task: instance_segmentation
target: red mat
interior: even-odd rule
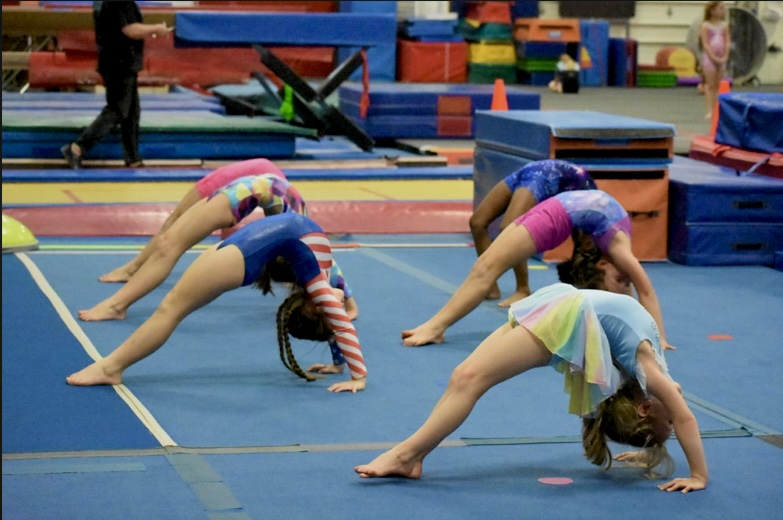
[[[707,136],[695,136],[692,141],[689,152],[690,158],[742,171],[747,171],[758,163],[754,173],[783,179],[783,154],[777,153],[764,153],[741,149],[717,143],[711,138]]]
[[[472,205],[471,201],[426,201],[422,202],[398,201],[360,201],[330,202],[308,202],[309,215],[328,233],[349,234],[468,233]],[[166,217],[174,208],[175,204],[103,204],[3,209],[3,213],[20,221],[36,236],[71,236],[84,237],[107,236],[152,236],[159,230]]]

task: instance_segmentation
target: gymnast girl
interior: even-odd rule
[[[534,368],[550,365],[566,377],[566,390],[570,395],[569,412],[583,417],[583,445],[586,458],[596,465],[608,469],[613,461],[606,439],[642,449],[617,455],[614,460],[625,460],[646,468],[649,476],[671,476],[674,464],[664,445],[673,431],[686,456],[690,469],[690,477],[673,479],[658,486],[660,490],[688,492],[704,489],[708,481],[708,469],[696,419],[681,394],[681,387],[669,376],[655,320],[634,298],[601,290],[577,289],[570,285],[560,283],[540,289],[527,298],[514,303],[509,310],[509,321],[486,338],[467,359],[454,370],[444,393],[423,425],[407,439],[368,464],[355,466],[354,471],[364,478],[390,476],[419,478],[422,474],[423,459],[463,423],[482,395],[495,385]]]
[[[145,261],[121,289],[89,310],[78,311],[79,318],[85,321],[120,320],[125,318],[127,310],[132,304],[159,286],[168,276],[181,256],[190,248],[217,230],[233,226],[247,216],[258,206],[271,214],[290,211],[306,214],[305,204],[299,192],[283,177],[273,174],[265,174],[239,178],[212,193],[208,198],[198,201],[173,222],[171,226],[150,242],[150,252]]]
[[[649,278],[631,249],[631,226],[628,214],[614,198],[600,190],[578,190],[560,193],[544,201],[517,219],[500,234],[474,264],[468,276],[446,304],[431,318],[414,329],[402,331],[403,344],[407,346],[417,346],[443,342],[445,330],[478,306],[501,274],[534,255],[554,248],[567,239],[573,228],[581,230],[603,255],[595,264],[596,278],[594,287],[617,293],[631,295],[635,289],[639,301],[654,318],[661,333],[661,341],[664,349],[674,348],[666,341],[658,298]]]
[[[489,225],[502,214],[500,226],[501,231],[537,204],[561,192],[574,190],[597,189],[594,181],[585,169],[567,161],[549,159],[529,163],[520,169],[512,173],[495,185],[475,210],[470,219],[470,227],[477,253],[479,257],[491,244]],[[531,291],[529,287],[527,262],[523,261],[513,268],[516,281],[515,292],[497,304],[501,307],[507,307],[512,303],[529,295]],[[497,282],[494,282],[485,299],[498,300],[501,294]]]
[[[154,250],[155,242],[178,219],[189,209],[200,201],[207,199],[218,190],[225,187],[239,178],[267,174],[275,175],[283,179],[286,178],[283,172],[272,162],[263,158],[256,158],[237,162],[217,168],[202,178],[188,191],[165,221],[158,232],[138,255],[129,262],[98,278],[103,282],[126,282],[144,263],[150,256]],[[270,207],[264,211],[270,213],[274,210]]]
[[[331,246],[322,229],[313,220],[294,212],[287,212],[251,222],[203,253],[186,269],[181,278],[164,298],[157,310],[112,353],[66,378],[67,383],[80,386],[121,384],[123,373],[128,367],[158,350],[187,315],[210,302],[225,292],[254,283],[265,294],[271,290],[271,281],[293,282],[293,290],[280,306],[277,313],[278,339],[281,359],[287,368],[309,382],[316,378],[310,373],[341,373],[347,363],[351,380],[330,385],[330,392],[357,391],[365,389],[367,372],[357,334],[341,303],[342,291],[330,287],[328,279],[332,260]],[[334,364],[316,364],[304,371],[295,360],[288,335],[298,338],[330,342]]]

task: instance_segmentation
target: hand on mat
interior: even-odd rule
[[[670,492],[679,490],[683,493],[687,493],[691,491],[703,490],[706,486],[706,483],[703,479],[695,477],[691,477],[689,478],[677,478],[671,481],[658,486],[659,489]]]
[[[662,350],[676,350],[677,348],[666,341],[664,340],[661,341]]]
[[[309,372],[313,372],[321,374],[339,374],[343,372],[346,364],[337,365],[331,364],[328,365],[324,364],[314,364],[305,371]]]
[[[354,379],[332,385],[328,388],[328,391],[337,393],[339,392],[350,391],[355,394],[357,391],[364,390],[366,385],[366,378],[361,378],[359,379]]]
[[[630,451],[626,452],[623,452],[612,458],[617,461],[622,461],[634,466],[644,466],[646,462],[647,454],[643,451]]]

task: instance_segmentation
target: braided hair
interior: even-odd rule
[[[601,403],[595,417],[584,418],[582,433],[585,457],[592,463],[605,469],[610,469],[612,462],[612,455],[607,443],[607,438],[615,442],[641,448],[645,451],[642,464],[650,477],[667,476],[673,472],[673,461],[667,451],[664,441],[656,439],[653,427],[653,420],[652,416],[641,417],[638,413],[636,406],[645,396],[637,380],[631,380],[620,387],[617,393]],[[658,466],[664,467],[660,473],[653,470]]]
[[[310,300],[304,290],[297,288],[285,299],[278,309],[276,319],[280,357],[285,367],[300,377],[309,381],[319,378],[305,372],[298,364],[294,356],[290,342],[289,335],[296,338],[317,341],[327,341],[333,337],[334,333],[326,318],[323,310]]]

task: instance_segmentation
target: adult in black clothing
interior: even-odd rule
[[[98,71],[103,79],[106,95],[106,105],[100,114],[75,142],[63,146],[60,150],[72,169],[81,167],[82,156],[119,124],[121,131],[125,165],[132,167],[138,167],[143,165],[138,148],[139,122],[141,112],[138,91],[137,73],[142,69],[144,40],[148,37],[166,36],[172,30],[164,24],[144,24],[141,13],[135,1],[93,1],[93,15],[98,53]]]

